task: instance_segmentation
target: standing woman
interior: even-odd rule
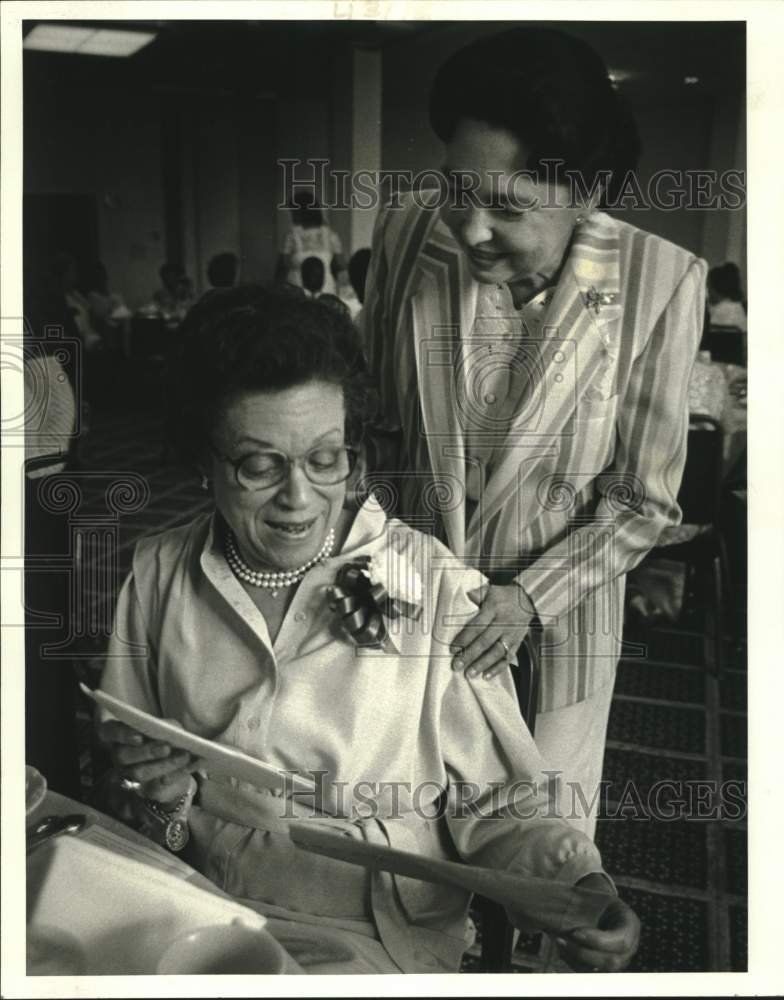
[[[440,534],[459,557],[485,571],[492,580],[475,620],[456,637],[454,668],[491,679],[506,670],[528,633],[542,670],[535,738],[546,761],[580,789],[562,785],[564,814],[589,835],[594,834],[607,724],[621,642],[625,576],[655,544],[663,528],[681,520],[676,498],[685,460],[688,423],[687,387],[702,328],[706,265],[686,250],[596,210],[603,195],[612,198],[639,155],[636,126],[613,88],[601,59],[589,46],[558,31],[522,28],[480,40],[451,57],[439,71],[430,97],[431,124],[444,144],[445,189],[405,200],[402,208],[388,208],[378,219],[364,313],[364,331],[387,425],[403,428],[397,485],[399,514]]]
[[[338,287],[348,284],[348,272],[339,235],[324,222],[322,209],[312,201],[313,195],[308,191],[294,191],[291,203],[292,228],[286,235],[280,252],[277,269],[277,279],[302,288],[303,283],[301,269],[304,262],[312,257],[321,260],[324,266],[324,284],[322,291],[328,294],[335,294]]]

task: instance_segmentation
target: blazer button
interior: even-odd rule
[[[247,728],[252,731],[255,731],[259,729],[261,725],[261,719],[257,716],[253,716],[248,719],[247,724]]]
[[[295,621],[301,623],[307,621],[307,615],[301,611],[297,611],[294,616]]]

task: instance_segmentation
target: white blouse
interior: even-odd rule
[[[314,804],[346,834],[418,852],[538,876],[570,886],[589,873],[602,871],[594,843],[549,811],[542,760],[519,712],[510,672],[488,682],[451,670],[450,641],[477,610],[468,594],[484,582],[480,574],[458,562],[440,542],[387,517],[372,497],[358,513],[342,552],[312,569],[299,586],[273,644],[262,615],[226,564],[213,517],[205,514],[189,524],[140,541],[118,602],[115,627],[101,685],[104,690],[154,714],[175,719],[191,732],[232,745],[277,767],[323,776],[324,792]],[[336,920],[372,920],[387,951],[405,972],[457,968],[464,947],[468,896],[461,891],[360,869],[300,852],[275,832],[285,803],[232,779],[230,786],[203,776],[201,802],[191,810],[191,828],[201,870],[232,895]],[[368,555],[391,596],[421,599],[421,618],[387,620],[390,643],[385,651],[359,647],[339,629],[326,593],[343,563]]]

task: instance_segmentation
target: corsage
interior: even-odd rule
[[[402,558],[395,560],[395,584],[391,585],[379,559],[363,555],[343,565],[338,572],[335,584],[329,588],[330,606],[337,616],[341,627],[357,645],[387,651],[391,642],[386,622],[404,617],[417,621],[422,613],[422,590],[421,579],[413,566]]]

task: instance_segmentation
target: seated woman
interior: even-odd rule
[[[213,292],[193,308],[185,323],[183,359],[174,396],[179,444],[213,491],[215,512],[140,542],[117,605],[114,634],[102,680],[103,690],[207,738],[226,743],[279,768],[319,778],[313,802],[299,802],[209,773],[186,753],[144,738],[114,719],[103,719],[100,732],[112,751],[111,799],[115,813],[156,835],[173,816],[188,821],[188,860],[223,890],[271,917],[270,927],[285,940],[285,922],[304,922],[340,945],[331,972],[455,972],[470,941],[467,892],[352,866],[297,849],[286,835],[287,816],[307,816],[348,837],[550,880],[579,908],[590,895],[593,909],[561,941],[562,953],[578,969],[616,970],[627,964],[637,945],[639,924],[633,912],[614,893],[594,844],[549,809],[540,757],[519,713],[510,672],[476,682],[451,669],[450,641],[477,610],[470,594],[484,585],[479,572],[464,567],[436,540],[387,517],[375,498],[346,506],[366,392],[362,353],[350,320],[318,302],[250,286]],[[353,621],[343,623],[364,571],[372,582]],[[511,919],[528,927],[541,897],[521,900]],[[381,586],[402,616],[376,613],[384,603]],[[578,884],[599,891],[584,895],[569,888]]]

